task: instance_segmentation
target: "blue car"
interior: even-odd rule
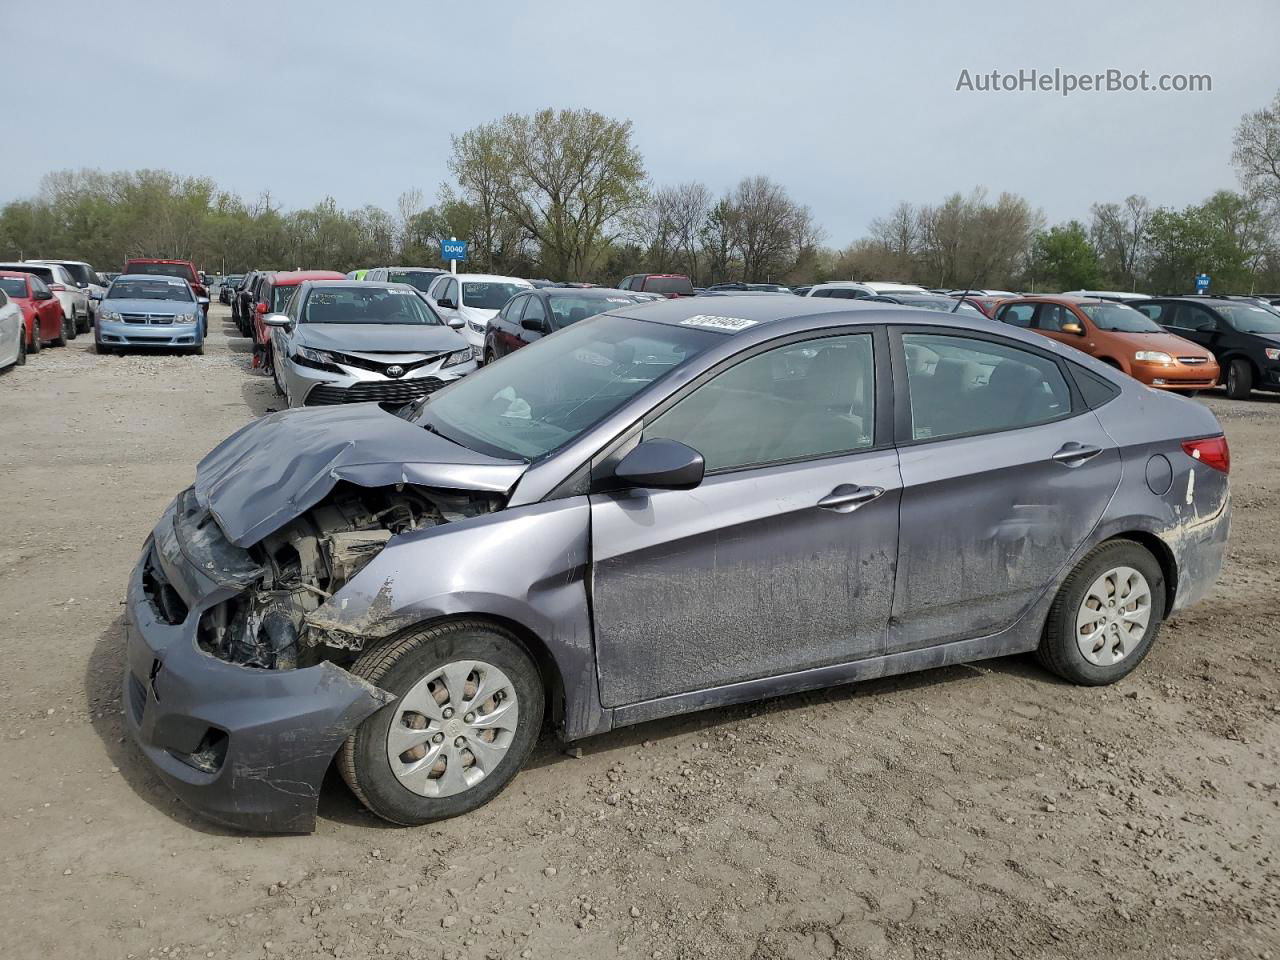
[[[175,348],[188,353],[202,354],[207,323],[194,292],[186,280],[170,277],[124,274],[115,279],[106,292],[95,320],[95,348],[101,354],[132,348]]]

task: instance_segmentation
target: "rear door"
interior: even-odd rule
[[[643,438],[670,437],[701,451],[707,461],[707,478],[693,491],[639,490],[592,494],[592,608],[602,703],[612,707],[870,657],[880,652],[890,608],[896,552],[900,482],[888,413],[887,342],[862,328],[856,333],[828,335],[761,350],[696,385],[645,421]]]
[[[897,652],[996,633],[1014,624],[1054,580],[1100,520],[1121,478],[1119,450],[1080,398],[1063,361],[1027,345],[996,336],[926,328],[902,328],[893,334],[895,379],[899,385],[895,415],[903,484],[898,569],[887,650]]]

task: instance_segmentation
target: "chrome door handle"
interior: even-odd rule
[[[1065,444],[1050,457],[1054,460],[1069,467],[1078,466],[1097,456],[1102,452],[1102,448],[1096,446],[1084,445],[1073,441]]]
[[[884,492],[883,488],[875,487],[865,487],[848,484],[843,484],[838,486],[829,494],[820,499],[817,503],[817,507],[841,513],[849,513],[866,503],[872,501],[881,496]]]

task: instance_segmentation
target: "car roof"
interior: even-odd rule
[[[886,322],[886,314],[901,322],[901,306],[872,303],[863,304],[859,301],[800,298],[785,296],[761,296],[748,293],[727,295],[713,298],[693,297],[667,299],[631,304],[609,311],[613,315],[673,325],[697,327],[732,333],[766,324],[801,318],[845,314],[854,316],[841,318],[842,322]],[[737,321],[736,325],[722,321]]]
[[[293,271],[276,273],[271,277],[271,281],[274,286],[293,286],[308,280],[346,280],[346,275],[335,271],[317,270],[311,271]]]
[[[440,268],[436,268],[417,266],[387,266],[378,268],[366,268],[369,269],[384,269],[389,271],[408,272],[445,273],[450,272]]]
[[[138,274],[122,273],[117,276],[114,280],[143,280],[155,282],[174,283],[181,283],[190,286],[189,281],[185,278],[143,273]]]
[[[458,280],[493,282],[510,282],[528,286],[532,288],[532,284],[527,280],[513,276],[484,274],[477,273],[471,274],[461,273],[454,276]]]
[[[558,287],[545,287],[543,288],[536,288],[540,293],[553,296],[570,295],[589,298],[606,299],[612,297],[628,297],[628,302],[632,302],[631,298],[642,292],[602,287],[580,288]]]
[[[183,259],[132,257],[126,259],[125,263],[156,263],[194,265],[193,261]]]

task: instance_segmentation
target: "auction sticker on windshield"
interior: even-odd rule
[[[681,325],[697,326],[734,332],[742,330],[757,323],[757,321],[743,318],[738,318],[710,315],[696,315],[681,321]]]

